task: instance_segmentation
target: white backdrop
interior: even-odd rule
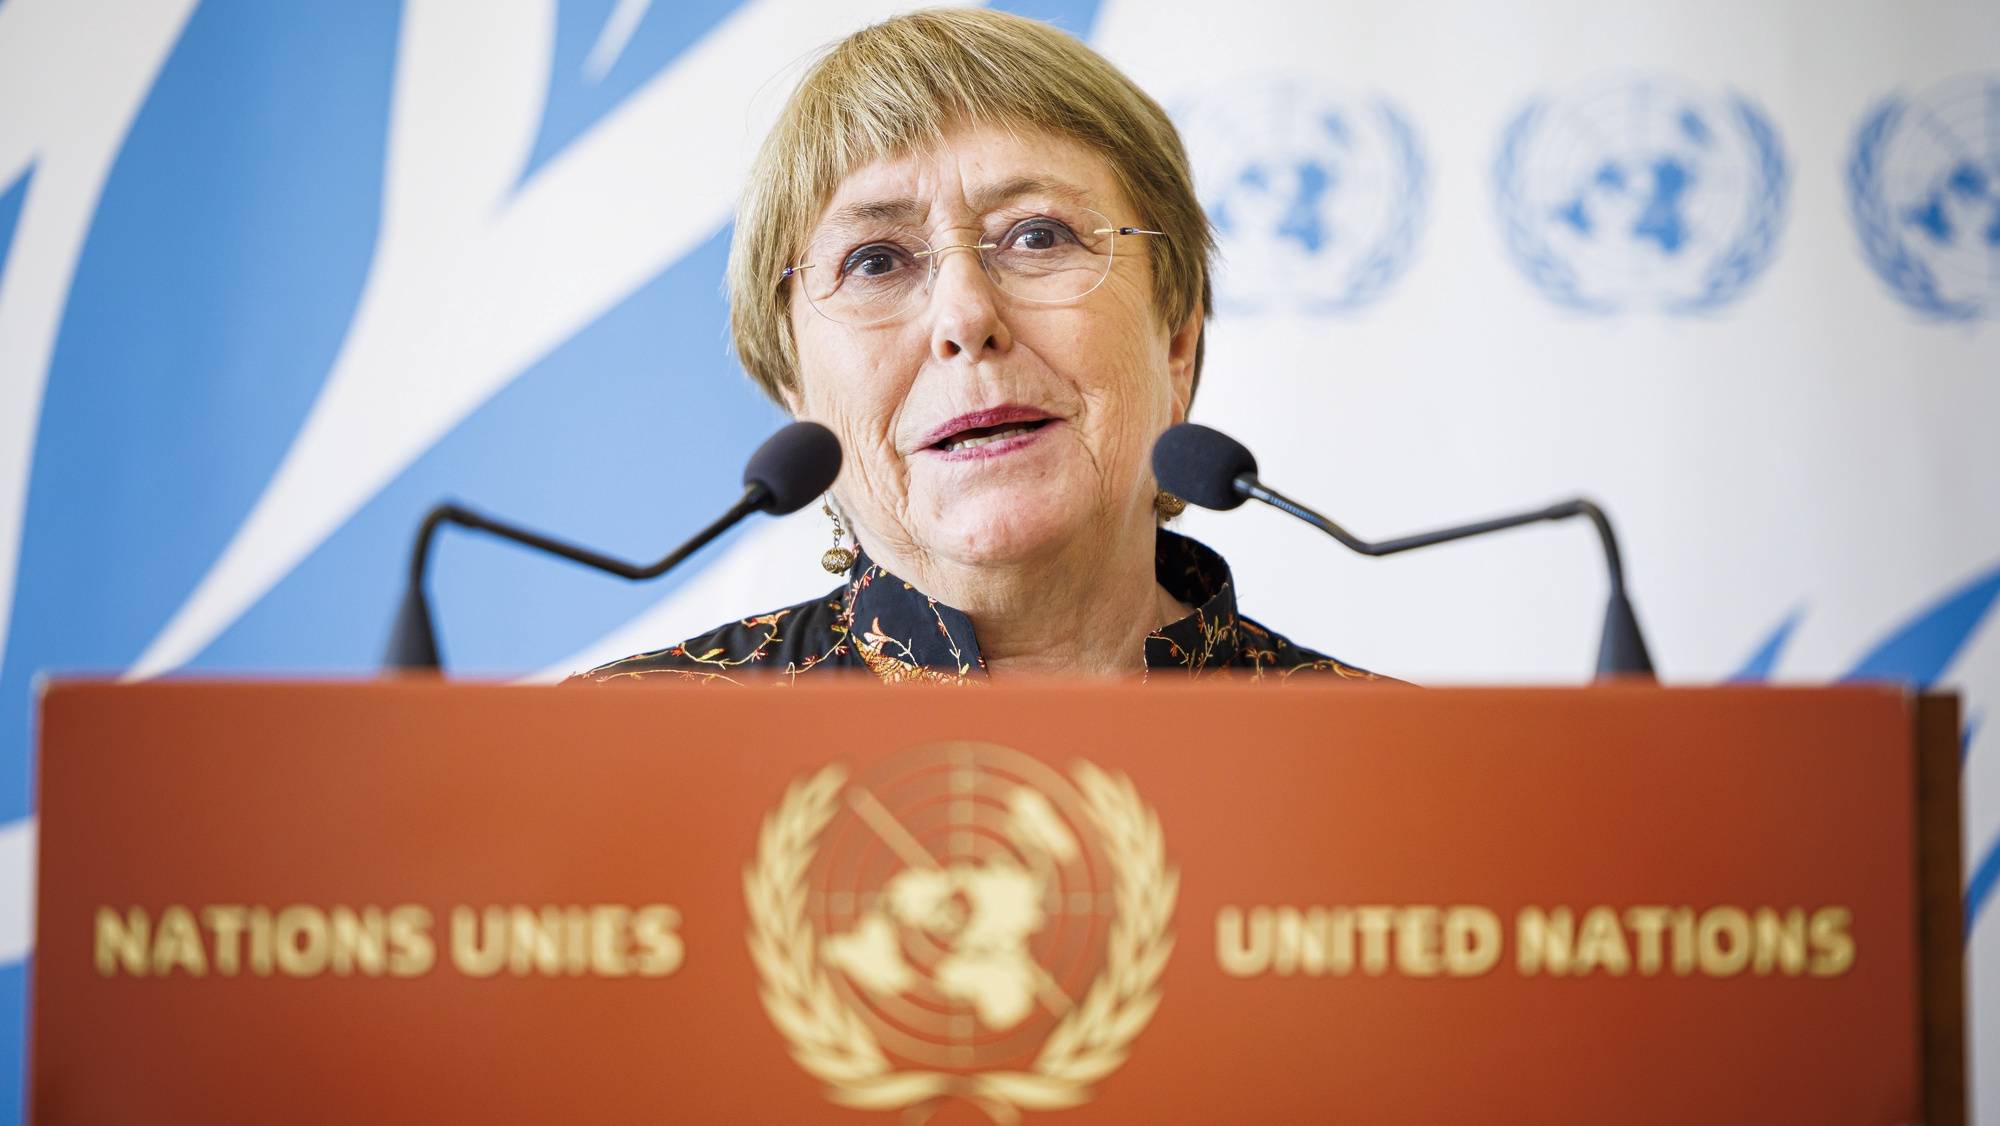
[[[2000,7],[1987,2],[1139,2],[1014,4],[1081,33],[1169,107],[1184,127],[1228,261],[1195,417],[1246,440],[1272,482],[1375,538],[1588,493],[1618,522],[1641,623],[1669,682],[1879,675],[1961,687],[1968,703],[1966,852],[1977,1117],[2000,1124],[2000,929],[1988,898],[2000,866],[2000,628],[2000,121]],[[810,49],[889,10],[869,4],[570,2],[265,5],[8,0],[0,10],[0,754],[12,778],[0,791],[0,1084],[17,1082],[33,851],[28,685],[45,668],[350,670],[370,665],[385,634],[406,536],[426,503],[448,494],[647,558],[725,502],[742,456],[776,421],[729,361],[719,284],[730,206],[750,151]],[[1602,608],[1602,565],[1586,528],[1549,527],[1388,561],[1351,557],[1272,511],[1185,517],[1235,564],[1247,612],[1344,659],[1425,683],[1578,681],[1588,673]],[[477,541],[448,540],[434,570],[441,633],[455,667],[548,677],[820,591],[824,527],[804,514],[746,529],[666,588],[616,589]]]

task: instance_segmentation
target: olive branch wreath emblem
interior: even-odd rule
[[[1886,190],[1886,158],[1890,144],[1911,105],[1899,96],[1890,96],[1873,105],[1856,135],[1846,178],[1851,214],[1866,258],[1880,278],[1911,308],[1942,321],[1971,321],[1982,315],[1979,303],[1947,297],[1932,267],[1902,239]]]
[[[1052,1110],[1080,1105],[1092,1097],[1091,1085],[1117,1070],[1162,999],[1158,984],[1173,945],[1170,922],[1178,891],[1178,871],[1167,866],[1158,818],[1141,800],[1129,779],[1080,761],[1072,771],[1114,869],[1116,914],[1109,932],[1106,963],[1083,1000],[1062,1018],[1027,1069],[966,1074],[896,1069],[860,1015],[843,1003],[819,957],[807,914],[806,874],[820,835],[836,811],[847,774],[837,763],[794,781],[762,826],[756,859],[744,869],[749,951],[762,979],[761,1001],[801,1068],[824,1083],[829,1100],[853,1108],[892,1110],[955,1097],[971,1100],[1002,1126],[1019,1123],[1021,1110]]]
[[[1677,315],[1710,313],[1735,300],[1773,260],[1783,226],[1790,180],[1789,164],[1775,126],[1754,103],[1734,93],[1725,100],[1728,113],[1753,151],[1745,212],[1730,243],[1721,249],[1702,277],[1697,293],[1653,299],[1660,312]],[[1542,223],[1531,201],[1528,181],[1529,149],[1555,107],[1540,99],[1531,102],[1507,124],[1493,167],[1496,199],[1506,250],[1524,276],[1554,303],[1582,313],[1601,315],[1625,311],[1626,303],[1593,295],[1574,265],[1558,252],[1542,230]]]

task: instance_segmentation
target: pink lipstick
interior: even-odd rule
[[[1027,407],[1010,405],[963,414],[937,427],[926,436],[925,450],[950,460],[967,460],[997,456],[1023,447],[1035,441],[1043,430],[1056,421],[1042,411]]]

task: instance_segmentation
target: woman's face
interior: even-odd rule
[[[846,457],[834,493],[871,553],[908,563],[986,565],[1031,561],[1091,542],[1108,545],[1120,534],[1151,530],[1153,484],[1150,445],[1165,428],[1186,417],[1200,315],[1174,333],[1153,310],[1148,236],[1123,236],[1101,285],[1081,298],[1046,305],[1020,300],[998,288],[969,249],[937,253],[930,293],[887,322],[859,326],[836,322],[815,311],[796,277],[790,286],[790,312],[801,368],[801,389],[789,403],[797,416],[826,424],[837,433]],[[833,269],[879,273],[884,263],[840,254],[876,239],[943,246],[991,242],[1029,215],[1085,205],[1116,226],[1148,227],[1154,218],[1133,213],[1103,159],[1067,139],[1036,131],[965,125],[932,152],[881,160],[854,171],[839,186],[808,239],[816,286],[826,284]]]

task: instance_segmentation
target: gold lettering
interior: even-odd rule
[[[1612,976],[1624,976],[1630,968],[1630,958],[1623,931],[1615,911],[1610,907],[1596,906],[1585,913],[1578,935],[1575,972],[1581,976],[1599,967]]]
[[[1363,972],[1371,976],[1380,976],[1386,969],[1389,957],[1389,934],[1394,918],[1394,910],[1385,906],[1363,906],[1354,908],[1354,917],[1360,940],[1361,957],[1360,961]]]
[[[311,977],[325,971],[328,958],[328,931],[326,918],[322,910],[310,905],[296,904],[285,907],[278,912],[274,925],[274,950],[278,967],[285,974],[296,977]]]
[[[331,938],[329,960],[333,973],[346,977],[357,970],[367,976],[381,976],[387,959],[386,920],[379,907],[367,906],[358,911],[348,906],[334,906],[329,913]]]
[[[1438,975],[1443,969],[1442,937],[1440,931],[1440,910],[1434,906],[1411,906],[1403,909],[1397,923],[1397,946],[1396,961],[1399,972],[1412,977],[1429,977]]]
[[[624,905],[594,905],[589,911],[589,965],[592,971],[603,976],[624,976],[631,971],[623,949],[626,931],[631,912]]]
[[[564,934],[563,943],[565,968],[570,975],[579,976],[590,971],[594,957],[593,927],[594,923],[593,912],[579,906],[571,906],[564,911]]]
[[[656,977],[671,974],[679,967],[684,957],[684,942],[676,932],[680,917],[676,909],[663,903],[640,907],[633,915],[634,938],[641,950],[634,967],[640,976]]]
[[[1672,949],[1672,967],[1677,976],[1687,976],[1693,971],[1695,957],[1694,915],[1690,908],[1677,908],[1671,914],[1670,927],[1673,938]]]
[[[132,907],[122,916],[110,906],[99,906],[95,916],[94,960],[97,973],[103,977],[113,977],[121,968],[130,976],[143,977],[148,973],[148,960],[150,924],[147,913],[143,908]]]
[[[237,976],[241,968],[242,941],[247,922],[247,914],[244,907],[237,905],[210,905],[203,908],[202,919],[214,936],[213,966],[219,975],[229,977]]]
[[[1814,911],[1809,922],[1809,935],[1813,951],[1810,963],[1810,971],[1813,976],[1825,977],[1843,975],[1852,967],[1856,956],[1855,942],[1849,931],[1853,915],[1847,907],[1829,906]]]
[[[1739,908],[1719,905],[1703,913],[1698,924],[1696,940],[1697,956],[1702,972],[1711,976],[1728,977],[1740,972],[1750,962],[1752,940],[1750,923],[1746,913]]]
[[[1566,907],[1558,907],[1546,912],[1534,907],[1525,907],[1516,915],[1517,971],[1524,976],[1531,976],[1544,970],[1553,975],[1560,976],[1568,973],[1574,942],[1574,922],[1571,910]]]
[[[549,976],[559,975],[563,969],[562,946],[563,914],[559,907],[547,906],[540,911],[518,904],[509,911],[508,949],[508,968],[516,977],[536,972]]]
[[[1775,908],[1761,907],[1753,913],[1753,926],[1755,938],[1752,971],[1759,976],[1768,975],[1774,967],[1787,976],[1796,976],[1804,970],[1807,958],[1806,917],[1802,909],[1793,908],[1781,915]]]
[[[1353,972],[1356,955],[1356,930],[1354,914],[1349,907],[1337,906],[1330,909],[1328,926],[1331,939],[1328,964],[1329,973],[1338,976],[1346,976]]]
[[[488,906],[483,913],[483,928],[481,917],[467,905],[453,908],[451,919],[451,946],[453,963],[462,974],[475,977],[488,977],[499,972],[507,958],[507,919],[505,909],[498,906]]]
[[[1279,907],[1274,910],[1274,938],[1271,971],[1280,976],[1289,976],[1295,972],[1320,977],[1328,972],[1331,952],[1331,917],[1327,909],[1316,907],[1302,912],[1294,907]]]
[[[1634,906],[1625,912],[1625,923],[1635,933],[1637,948],[1636,963],[1639,974],[1650,977],[1658,973],[1663,963],[1663,936],[1668,920],[1669,910],[1662,906]]]
[[[1495,913],[1483,907],[1455,906],[1446,911],[1443,924],[1444,961],[1447,972],[1455,976],[1466,977],[1483,975],[1494,967],[1501,954],[1501,925]]]
[[[176,904],[167,906],[161,913],[153,936],[152,967],[154,975],[164,976],[177,967],[190,976],[201,977],[206,975],[206,958],[199,928],[193,915],[187,907]]]
[[[251,907],[248,911],[250,942],[250,963],[253,974],[260,976],[270,976],[273,971],[273,948],[272,919],[268,909],[261,907]]]
[[[429,932],[434,920],[429,909],[420,905],[409,904],[393,908],[388,915],[389,974],[398,977],[415,977],[428,973],[435,963],[436,949]]]
[[[1219,966],[1228,975],[1238,977],[1253,977],[1267,971],[1272,961],[1272,921],[1270,908],[1253,906],[1247,914],[1239,907],[1225,906],[1218,910],[1216,922],[1216,947]]]

